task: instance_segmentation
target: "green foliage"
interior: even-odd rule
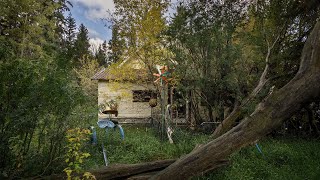
[[[151,75],[152,70],[156,64],[163,64],[171,58],[171,54],[163,44],[164,38],[161,33],[166,29],[165,19],[162,13],[166,12],[169,4],[169,0],[153,0],[139,1],[135,0],[131,1],[117,0],[115,2],[115,11],[111,20],[113,23],[113,38],[111,42],[111,49],[116,51],[110,56],[117,61],[122,61],[135,64],[139,64],[139,69],[144,69],[148,71],[148,75]]]
[[[99,69],[99,65],[96,59],[92,59],[92,58],[88,56],[84,56],[80,59],[79,60],[79,67],[73,69],[78,79],[78,83],[81,88],[90,101],[91,103],[96,104],[97,96],[97,89],[98,85],[97,81],[92,81],[91,79],[94,75]]]
[[[123,62],[119,61],[119,62],[111,64],[108,68],[108,70],[109,76],[111,81],[118,82],[127,82],[125,81],[134,82],[146,82],[147,80],[148,75],[148,71],[142,67],[144,67],[145,66],[140,64],[142,63],[136,62]],[[136,65],[136,69],[135,67]]]
[[[181,81],[180,85],[182,90],[195,92],[201,99],[202,105],[206,107],[210,113],[208,118],[200,113],[198,109],[193,105],[191,106],[193,111],[203,117],[196,118],[200,124],[203,119],[208,119],[212,121],[218,119],[222,120],[224,106],[228,107],[238,99],[244,96],[242,88],[245,84],[242,78],[246,79],[247,73],[240,65],[246,66],[249,64],[244,64],[240,45],[234,42],[237,34],[236,29],[244,19],[244,15],[241,10],[245,3],[228,1],[224,3],[209,1],[204,2],[200,1],[192,1],[180,4],[177,9],[177,13],[173,19],[167,31],[168,39],[170,43],[170,49],[175,55],[174,59],[178,64],[176,67],[175,74]],[[215,118],[212,117],[214,109],[216,111]],[[191,103],[199,104],[196,100]]]
[[[62,162],[65,131],[75,126],[84,126],[92,116],[89,112],[91,109],[87,107],[80,107],[84,102],[84,94],[76,82],[76,78],[65,62],[71,61],[65,55],[63,47],[63,26],[64,18],[63,13],[67,8],[68,3],[64,0],[42,0],[38,1],[30,0],[2,0],[0,8],[0,83],[0,131],[0,141],[1,145],[0,150],[0,169],[1,173],[0,178],[4,177],[12,179],[49,173],[58,172],[63,169]]]
[[[177,12],[170,23],[166,33],[170,51],[174,52],[174,59],[178,64],[175,70],[175,76],[181,79],[180,88],[191,93],[191,111],[198,115],[194,116],[199,124],[202,120],[219,121],[224,120],[224,110],[234,107],[235,102],[241,102],[257,85],[260,77],[267,62],[269,66],[266,78],[268,82],[264,90],[260,92],[261,96],[257,96],[258,102],[268,93],[268,89],[274,85],[279,88],[286,84],[294,75],[298,69],[300,56],[304,42],[319,16],[319,8],[310,6],[310,12],[297,7],[308,7],[306,2],[285,0],[275,0],[273,1],[256,1],[255,3],[246,1],[188,1],[178,4]],[[200,108],[206,108],[205,113],[201,113]],[[255,106],[255,102],[249,105]],[[202,107],[199,107],[200,102]]]
[[[67,119],[71,114],[73,107],[82,101],[81,92],[74,88],[70,82],[70,78],[61,70],[57,70],[52,61],[47,62],[45,59],[30,61],[23,59],[11,59],[11,61],[3,63],[0,68],[2,87],[0,92],[0,96],[3,100],[1,103],[1,122],[0,126],[1,130],[1,157],[2,161],[1,168],[13,168],[16,166],[23,166],[22,170],[29,167],[27,165],[29,160],[36,160],[31,158],[36,155],[39,159],[43,158],[42,163],[51,163],[49,159],[59,156],[58,152],[61,151],[60,146],[64,131],[66,126],[70,125]],[[16,159],[21,159],[20,165],[16,165]],[[54,153],[45,158],[45,154],[50,152]],[[41,162],[38,165],[45,167]],[[50,139],[55,140],[50,143]]]
[[[84,178],[80,178],[80,177],[76,175],[72,175],[75,173],[77,174],[82,173],[83,169],[82,167],[81,167],[84,162],[84,160],[90,156],[90,154],[82,151],[82,147],[84,143],[88,142],[89,138],[90,130],[86,129],[74,128],[76,129],[72,129],[68,130],[66,136],[68,143],[66,147],[67,148],[67,152],[65,162],[69,165],[63,170],[67,175],[67,179],[69,180],[74,179],[95,179],[95,178],[91,173],[87,172],[86,172],[81,176]]]

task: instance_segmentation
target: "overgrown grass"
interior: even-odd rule
[[[154,130],[150,128],[146,127],[132,126],[124,126],[125,135],[125,139],[121,141],[120,135],[118,129],[109,131],[107,136],[104,129],[97,129],[98,139],[98,145],[94,146],[88,145],[86,150],[92,155],[87,161],[86,168],[96,168],[104,166],[104,162],[102,150],[102,141],[104,144],[107,152],[108,160],[111,164],[122,163],[127,164],[151,161],[165,159],[178,158],[183,155],[188,153],[193,150],[196,145],[203,143],[208,140],[208,136],[204,134],[198,133],[193,133],[185,131],[180,129],[175,131],[173,138],[175,144],[170,144],[167,140],[162,142],[159,139],[155,134]]]
[[[320,140],[309,140],[293,138],[274,138],[268,137],[258,143],[263,152],[263,155],[259,153],[255,146],[246,147],[240,151],[233,154],[230,158],[231,164],[225,168],[221,168],[209,174],[193,178],[198,180],[213,179],[217,179],[221,180],[230,179],[294,179],[320,179]],[[87,150],[91,155],[87,161],[86,165],[86,169],[93,169],[105,166],[102,151],[101,142],[104,142],[107,152],[108,159],[110,164],[123,163],[127,164],[151,161],[156,160],[174,158],[178,158],[192,151],[197,144],[205,143],[209,139],[209,135],[189,132],[185,130],[176,130],[174,138],[175,143],[171,144],[167,141],[161,142],[152,129],[146,127],[128,126],[124,126],[125,134],[125,140],[121,140],[118,130],[109,133],[108,137],[103,129],[97,129],[99,145],[93,146],[88,144]]]
[[[313,180],[320,179],[320,144],[319,140],[310,140],[291,138],[282,138],[284,137],[275,139],[269,138],[258,143],[263,152],[263,155],[259,153],[255,146],[244,148],[240,151],[232,155],[230,159],[231,161],[231,165],[220,169],[212,173],[202,177],[194,178],[199,180],[212,179],[226,180],[232,179],[236,180],[265,179],[279,179],[284,180],[288,179],[293,180],[308,179]]]

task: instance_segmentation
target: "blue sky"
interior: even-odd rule
[[[89,32],[90,42],[93,46],[93,48],[95,48],[105,40],[109,41],[111,38],[111,30],[107,27],[106,26],[106,22],[105,22],[100,19],[109,17],[107,12],[108,10],[112,11],[114,8],[113,0],[70,0],[71,4],[72,2],[73,7],[71,7],[71,13],[73,17],[76,21],[78,27],[82,22],[86,27],[87,27]]]

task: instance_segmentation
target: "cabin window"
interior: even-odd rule
[[[154,91],[148,90],[134,90],[132,91],[133,93],[133,102],[149,102],[149,101],[154,93],[152,92]]]

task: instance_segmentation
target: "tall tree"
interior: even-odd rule
[[[124,39],[120,36],[119,27],[118,29],[117,25],[115,21],[112,27],[112,39],[108,42],[109,48],[108,57],[110,62],[116,63],[120,58],[124,50]]]
[[[84,56],[86,55],[90,55],[90,49],[89,51],[90,46],[88,34],[88,29],[82,24],[80,24],[79,29],[75,42],[75,49],[76,53],[75,58],[75,64],[79,64],[80,59]]]
[[[96,51],[95,57],[97,60],[99,64],[99,66],[108,66],[109,62],[108,53],[108,48],[107,43],[105,40],[99,47],[97,53]]]
[[[69,15],[66,17],[65,24],[65,44],[64,43],[66,53],[66,57],[71,63],[71,61],[74,56],[76,51],[75,52],[75,48],[76,32],[76,24],[75,20],[72,16],[70,12]]]
[[[0,33],[3,39],[5,39],[9,42],[17,45],[14,50],[16,55],[20,55],[20,57],[38,57],[45,56],[41,50],[43,46],[52,48],[52,45],[56,46],[59,42],[60,37],[58,24],[60,24],[64,20],[63,15],[61,18],[61,11],[64,11],[65,6],[65,2],[61,0],[59,1],[46,1],[42,0],[38,1],[32,0],[10,1],[4,0],[1,2],[0,13],[0,22],[1,24]],[[20,8],[19,10],[14,8]],[[52,31],[48,31],[49,28]]]

